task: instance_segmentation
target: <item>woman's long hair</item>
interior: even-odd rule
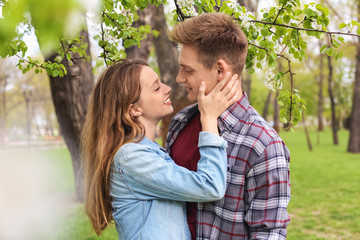
[[[144,128],[129,112],[129,107],[139,99],[141,91],[140,80],[141,69],[148,64],[139,61],[131,60],[124,60],[115,63],[107,68],[101,75],[92,92],[89,103],[85,122],[81,137],[81,145],[83,157],[83,165],[85,173],[85,211],[88,216],[97,235],[100,235],[112,218],[112,208],[110,192],[110,171],[114,156],[120,147],[129,142],[137,142],[141,140],[144,135]]]

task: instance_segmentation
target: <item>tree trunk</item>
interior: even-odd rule
[[[242,78],[242,88],[247,94],[247,96],[250,102],[251,96],[251,83],[252,79],[251,78],[251,74],[248,74],[247,72],[245,79],[244,76],[245,76],[243,73]],[[255,16],[257,15],[258,1],[259,0],[253,1],[238,0],[237,2],[238,2],[240,6],[244,6],[247,10],[252,12],[256,15]],[[263,112],[268,110],[268,103],[264,106]],[[264,113],[263,115],[266,120],[266,116],[267,112],[266,112],[265,117],[264,116]],[[269,95],[268,96],[269,98]]]
[[[141,60],[145,62],[147,62],[150,52],[150,50],[152,42],[152,37],[151,33],[149,34],[148,34],[146,38],[141,41],[141,45],[140,49],[137,45],[134,45],[130,47],[125,49],[126,54],[128,59],[134,59]],[[143,25],[150,24],[149,20],[152,19],[152,9],[150,9],[154,6],[147,6],[143,11],[139,10],[137,12],[139,16],[139,20],[133,23],[133,27],[138,28]]]
[[[251,74],[249,74],[247,73],[245,78],[243,79],[244,75],[243,73],[242,79],[245,80],[243,81],[242,82],[242,88],[246,93],[249,100],[250,102],[251,94]]]
[[[319,79],[319,84],[318,103],[318,131],[322,131],[324,130],[323,121],[323,114],[322,116],[323,110],[323,81],[324,77],[323,70],[323,63],[324,55],[322,54],[320,54],[320,67],[319,72],[320,70]]]
[[[160,32],[158,38],[153,38],[153,42],[155,47],[156,54],[159,67],[161,78],[163,82],[172,88],[171,94],[171,98],[172,104],[174,108],[174,113],[171,115],[166,117],[162,119],[161,134],[164,145],[168,129],[169,124],[173,115],[187,105],[190,104],[184,87],[176,83],[176,77],[178,73],[179,69],[178,62],[178,52],[176,44],[170,41],[166,34],[166,24],[163,5],[162,4],[157,7],[152,8],[153,11],[152,28]]]
[[[77,197],[80,201],[84,201],[83,175],[83,171],[81,167],[80,136],[87,110],[88,99],[94,85],[94,77],[92,73],[92,68],[91,61],[86,61],[82,59],[76,59],[74,65],[67,67],[67,74],[63,77],[50,77],[50,86],[55,110],[61,133],[70,152],[75,180],[75,185]],[[86,52],[89,57],[90,55],[90,43],[87,31],[83,30],[80,34],[83,38],[83,41],[88,44]],[[45,60],[52,60],[57,56],[54,55]],[[76,55],[72,55],[73,59],[80,58]],[[66,66],[65,59],[61,62]]]
[[[268,93],[267,99],[265,103],[263,108],[262,117],[266,120],[267,120],[267,116],[270,103],[271,102],[272,90],[269,90]]]
[[[238,0],[238,3],[242,6],[243,6],[249,11],[251,11],[255,13],[256,15],[258,6],[258,0],[254,1]]]
[[[274,99],[274,129],[278,134],[280,131],[280,112],[279,114],[280,110],[280,107],[277,101],[278,95],[279,97],[279,93],[277,90],[276,95]]]
[[[360,153],[360,42],[358,42],[357,47],[356,66],[355,75],[354,92],[352,110],[350,118],[350,133],[348,147],[347,151],[349,152],[356,153]],[[360,13],[360,3],[358,3],[358,13]],[[360,17],[358,17],[358,21],[360,21]]]
[[[333,94],[332,90],[332,86],[333,72],[332,60],[331,56],[328,56],[328,65],[329,69],[328,84],[328,91],[331,104],[331,122],[333,137],[333,143],[336,145],[338,145],[338,138],[337,131],[336,114],[335,103]]]
[[[312,151],[313,148],[312,147],[311,141],[308,130],[306,124],[305,118],[305,114],[303,111],[302,116],[302,121],[304,128],[306,137],[307,143],[309,150],[310,151]]]

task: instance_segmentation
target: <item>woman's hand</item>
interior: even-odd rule
[[[202,130],[218,134],[217,123],[217,118],[230,106],[238,100],[240,93],[238,90],[238,75],[234,74],[228,82],[231,73],[227,73],[225,79],[219,82],[215,87],[209,94],[205,95],[206,83],[202,82],[199,88],[198,99],[198,105],[200,113],[201,118]]]

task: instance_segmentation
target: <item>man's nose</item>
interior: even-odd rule
[[[181,72],[181,69],[176,78],[176,82],[179,83],[184,83],[185,82],[185,78]]]

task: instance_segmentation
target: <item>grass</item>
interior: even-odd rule
[[[291,164],[290,162],[292,196],[289,207],[289,212],[292,218],[288,229],[288,239],[292,240],[299,239],[319,240],[360,239],[360,206],[359,202],[360,196],[360,155],[345,153],[348,139],[348,131],[339,131],[340,146],[333,146],[331,132],[327,131],[318,134],[314,131],[310,132],[314,150],[310,152],[307,148],[304,132],[299,129],[294,133],[280,133],[291,152]],[[39,185],[44,185],[41,191],[34,191],[38,194],[44,194],[37,199],[43,205],[48,207],[43,209],[35,204],[27,203],[29,208],[36,209],[36,214],[29,216],[33,216],[45,210],[50,213],[51,219],[58,219],[50,221],[48,215],[44,214],[43,218],[37,221],[37,225],[28,223],[33,231],[28,231],[24,222],[24,210],[18,214],[11,224],[16,226],[15,231],[5,234],[1,232],[7,226],[0,220],[0,239],[20,239],[18,232],[22,233],[28,239],[74,239],[79,240],[104,239],[117,239],[117,233],[113,225],[106,229],[101,237],[97,237],[92,231],[88,220],[83,211],[83,205],[74,200],[74,192],[72,167],[69,152],[65,149],[55,149],[53,150],[40,151],[30,150],[25,152],[1,154],[0,162],[2,166],[8,164],[8,173],[13,169],[17,174],[15,179],[21,178],[21,182],[13,188],[17,189],[24,185],[32,189]],[[20,193],[23,199],[32,199],[25,194],[23,189]],[[2,174],[0,169],[0,182],[16,182],[10,179],[5,181],[1,179]],[[36,176],[39,179],[31,184],[30,180]],[[0,211],[3,204],[0,197]],[[15,215],[13,210],[9,216]],[[320,144],[316,143],[318,138]]]
[[[332,144],[332,136],[330,131],[317,133],[314,131],[310,133],[314,150],[311,153],[308,149],[305,140],[305,135],[301,130],[294,133],[282,133],[281,135],[291,152],[291,162],[290,164],[292,197],[289,206],[289,212],[292,218],[288,230],[288,239],[324,239],[328,240],[355,239],[360,239],[360,206],[359,202],[360,196],[360,177],[359,173],[360,165],[360,155],[346,153],[346,149],[348,140],[348,131],[339,131],[339,139],[340,143],[337,147]],[[317,144],[318,139],[320,144]]]

